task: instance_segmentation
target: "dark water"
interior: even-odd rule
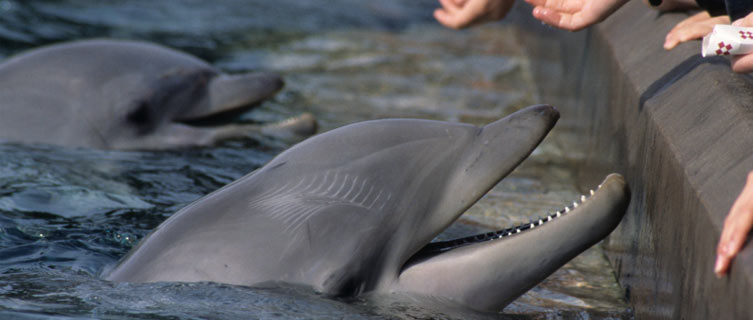
[[[216,284],[116,284],[97,279],[101,271],[118,260],[154,227],[186,204],[256,169],[290,145],[286,142],[249,140],[227,142],[215,147],[164,152],[123,152],[0,143],[0,319],[174,318],[219,319],[250,318],[369,318],[466,318],[483,317],[551,319],[631,318],[621,292],[599,246],[587,251],[497,315],[481,315],[446,304],[413,297],[369,297],[348,301],[329,299],[302,287],[249,288]],[[445,30],[431,20],[434,1],[248,1],[234,0],[14,1],[0,0],[0,57],[48,43],[92,37],[112,37],[154,41],[195,54],[230,72],[263,69],[278,71],[286,78],[286,89],[259,108],[242,116],[240,121],[274,121],[306,111],[316,114],[324,131],[355,121],[388,117],[412,117],[483,124],[537,101],[526,57],[514,37],[513,27],[499,24],[462,32]],[[578,138],[564,129],[549,137],[527,162],[496,187],[441,237],[452,237],[527,221],[527,217],[560,208],[577,198],[570,164],[577,155],[566,153]]]

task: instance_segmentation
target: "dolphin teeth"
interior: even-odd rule
[[[592,197],[595,193],[593,189],[590,190],[590,195],[592,195]]]
[[[540,226],[545,222],[541,219],[539,219],[538,224]]]
[[[573,202],[573,209],[578,207],[578,203],[577,202]]]
[[[570,212],[570,208],[569,207],[565,207],[565,211],[566,213]]]
[[[531,229],[535,228],[536,225],[534,223],[530,223],[530,227]]]
[[[559,217],[563,214],[562,213],[558,211],[556,214],[557,217]]]
[[[583,202],[585,202],[587,199],[585,195],[581,195],[580,201]]]
[[[516,233],[520,233],[522,231],[518,228],[516,228]]]
[[[551,215],[547,217],[547,221],[551,221],[552,220],[552,216]]]

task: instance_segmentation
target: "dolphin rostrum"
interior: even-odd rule
[[[282,88],[283,82],[279,75],[265,72],[227,75],[194,56],[161,46],[144,42],[102,39],[68,42],[35,49],[7,59],[0,66],[0,141],[55,144],[67,146],[124,149],[161,149],[177,147],[210,145],[222,139],[238,137],[257,132],[274,134],[291,130],[306,135],[312,134],[315,129],[315,120],[309,115],[269,126],[239,124],[214,126],[270,97]]]
[[[122,261],[104,276],[108,280],[136,282],[179,281],[185,282],[208,281],[244,285],[253,285],[271,281],[310,285],[316,290],[336,296],[351,296],[367,292],[413,293],[452,300],[478,310],[499,310],[568,261],[610,233],[620,221],[628,202],[628,193],[624,180],[619,175],[610,175],[596,192],[568,208],[515,228],[452,241],[429,243],[530,154],[553,126],[560,114],[551,106],[538,105],[526,108],[481,128],[472,125],[425,120],[396,119],[367,121],[346,126],[310,138],[290,148],[256,171],[200,199],[174,214],[140,242]]]

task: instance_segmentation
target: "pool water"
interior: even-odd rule
[[[98,274],[113,264],[158,224],[185,205],[263,165],[294,142],[251,138],[225,142],[215,147],[156,152],[112,151],[0,143],[0,319],[72,318],[185,319],[287,318],[328,319],[436,318],[627,319],[632,317],[611,269],[598,245],[584,253],[498,314],[479,314],[454,306],[404,296],[364,297],[348,300],[331,299],[303,287],[287,286],[256,288],[205,283],[126,284],[102,281]],[[270,70],[283,74],[287,85],[277,96],[237,119],[241,122],[269,122],[310,111],[318,118],[321,132],[366,119],[405,117],[462,122],[482,125],[537,101],[528,60],[516,39],[513,25],[495,24],[464,31],[446,30],[431,19],[435,1],[256,1],[224,0],[18,1],[0,0],[0,58],[48,43],[94,37],[139,39],[161,43],[196,55],[227,71]],[[551,134],[526,162],[490,192],[439,238],[450,238],[517,224],[564,206],[580,197],[573,182],[572,162],[580,156],[570,153],[578,139],[572,131],[560,130]]]

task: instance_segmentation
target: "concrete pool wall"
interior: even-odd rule
[[[632,1],[598,26],[574,34],[549,28],[530,18],[530,6],[518,3],[511,19],[520,26],[520,40],[529,52],[540,101],[557,106],[563,114],[559,126],[579,128],[582,136],[582,150],[578,150],[579,186],[593,186],[608,172],[619,172],[626,176],[632,189],[632,198],[628,213],[618,228],[604,243],[605,249],[637,318],[728,319],[753,318],[753,309],[748,304],[753,296],[753,246],[748,245],[733,263],[730,276],[718,280],[713,273],[716,246],[726,214],[743,186],[749,170],[753,169],[753,82],[749,76],[732,74],[727,58],[700,58],[700,41],[683,44],[671,51],[665,51],[662,46],[666,32],[688,15],[683,13],[660,14],[637,1]]]

